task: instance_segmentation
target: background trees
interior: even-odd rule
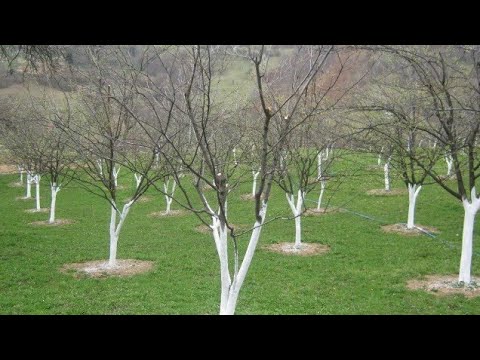
[[[412,78],[412,84],[416,89],[422,100],[423,111],[422,121],[416,121],[415,128],[432,138],[440,146],[443,153],[451,158],[456,179],[454,183],[445,180],[445,176],[439,173],[431,163],[431,158],[414,154],[410,156],[413,162],[450,194],[462,202],[465,212],[459,278],[460,282],[470,283],[471,277],[471,260],[473,223],[479,208],[479,203],[476,191],[476,181],[479,176],[478,149],[476,145],[480,124],[478,114],[479,77],[478,66],[478,47],[434,46],[416,46],[414,47],[383,47],[382,50],[393,55],[411,70]],[[391,113],[401,117],[400,112],[395,109]],[[417,113],[412,110],[412,114]]]

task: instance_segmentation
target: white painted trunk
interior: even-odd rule
[[[471,203],[467,199],[463,199],[464,215],[464,219],[462,239],[462,248],[460,264],[459,278],[459,282],[463,282],[467,284],[471,283],[471,264],[472,258],[473,236],[474,223],[476,214],[480,207],[480,198],[476,197],[475,186],[471,192]]]
[[[135,172],[134,175],[136,183],[136,187],[138,190],[138,186],[139,187],[143,177],[143,175],[137,175]]]
[[[230,287],[231,287],[231,279],[228,265],[227,230],[226,226],[221,227],[220,221],[217,216],[212,216],[212,223],[211,227],[220,263],[221,287],[220,313],[225,312],[227,307]]]
[[[39,211],[40,211],[41,208],[40,203],[40,182],[41,178],[38,174],[34,176],[34,180],[36,189],[36,210]]]
[[[236,150],[234,147],[233,149],[232,153],[233,151],[234,164],[237,165],[238,165],[238,162],[236,158]]]
[[[452,175],[453,159],[451,156],[452,155],[448,155],[444,157],[447,164],[447,176],[451,176]]]
[[[407,229],[413,229],[414,227],[415,210],[416,202],[417,197],[422,187],[421,185],[417,187],[417,184],[412,184],[408,183],[409,203],[408,214],[407,225]]]
[[[297,197],[297,202],[295,206],[295,202],[294,195],[286,193],[286,197],[292,212],[295,218],[295,246],[298,250],[301,246],[301,214],[303,206],[303,201],[305,194],[300,190],[298,190]]]
[[[255,196],[256,190],[256,188],[257,178],[260,172],[261,171],[254,172],[256,171],[252,171],[253,179],[252,192],[252,196]]]
[[[95,162],[97,162],[97,165],[99,169],[99,172],[100,176],[103,176],[103,172],[102,161],[103,160],[99,159]]]
[[[244,281],[253,257],[261,232],[264,222],[267,210],[267,204],[263,203],[260,213],[261,221],[256,221],[254,225],[254,229],[252,232],[248,246],[238,273],[234,277],[229,289],[226,305],[220,311],[220,315],[234,315],[239,293]]]
[[[380,153],[378,154],[377,165],[380,166],[381,164],[381,159],[384,149],[384,147],[382,147]]]
[[[49,223],[53,223],[55,222],[56,202],[57,193],[60,191],[60,186],[56,186],[58,185],[56,183],[52,183],[51,186],[51,201],[50,212]]]
[[[116,264],[117,248],[118,241],[118,237],[116,235],[116,223],[117,211],[113,205],[111,207],[110,234],[110,238],[109,259],[109,263],[108,265],[113,268]]]
[[[320,210],[322,202],[324,192],[326,185],[326,180],[321,180],[321,189],[318,200],[317,206],[317,210]]]
[[[122,167],[118,167],[118,169],[117,169],[114,167],[112,172],[114,180],[114,185],[116,189],[118,186],[118,175],[121,168]]]
[[[302,242],[301,235],[301,218],[300,214],[297,213],[295,219],[295,248],[300,249],[301,247],[301,240]]]
[[[322,152],[320,152],[317,156],[317,176],[319,180],[322,176]]]
[[[384,167],[385,188],[386,191],[390,191],[390,174],[389,169],[390,171],[390,157],[385,164]]]
[[[110,246],[108,267],[116,267],[117,250],[117,246],[120,232],[127,216],[133,203],[133,199],[131,201],[124,205],[122,212],[120,214],[118,224],[117,223],[117,214],[118,212],[113,203],[111,206],[110,235]]]
[[[18,166],[17,167],[20,175],[20,179],[19,183],[23,185],[23,173],[24,171],[22,167]]]
[[[167,180],[167,182],[163,184],[165,197],[166,201],[166,209],[165,213],[168,214],[170,213],[171,209],[171,204],[173,201],[173,197],[176,187],[176,181],[174,180],[172,185],[172,189],[170,191],[169,188],[170,180]]]
[[[31,191],[32,177],[30,173],[27,173],[26,191],[26,195],[25,198],[31,198]]]

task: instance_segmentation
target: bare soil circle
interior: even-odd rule
[[[64,225],[73,224],[75,221],[68,219],[56,219],[53,223],[49,223],[48,220],[42,221],[37,221],[29,223],[29,225],[38,226],[52,226],[50,227],[56,226],[60,226]]]
[[[411,290],[423,290],[437,296],[444,296],[456,294],[461,294],[469,298],[477,297],[480,296],[480,286],[476,280],[472,278],[471,284],[466,286],[458,282],[458,275],[430,275],[421,280],[417,279],[408,280],[407,284],[407,288]]]
[[[72,263],[63,265],[60,271],[64,273],[73,274],[74,277],[84,277],[103,278],[112,276],[125,277],[147,272],[153,268],[153,261],[147,261],[131,259],[118,259],[115,267],[108,267],[108,261],[103,260],[99,260],[80,263]]]
[[[151,213],[147,216],[154,217],[163,217],[178,216],[185,215],[186,213],[185,211],[181,210],[170,210],[169,214],[164,211],[160,211]]]
[[[152,200],[151,199],[149,196],[144,195],[140,197],[137,201],[137,202],[142,203],[148,202]]]
[[[403,188],[395,188],[397,189],[392,189],[388,191],[387,191],[384,189],[373,189],[369,190],[366,192],[368,195],[379,196],[395,196],[407,194],[407,190]]]
[[[33,197],[28,197],[28,198],[24,196],[18,196],[17,195],[16,200],[35,200],[35,197],[31,196]]]
[[[406,224],[397,223],[397,224],[386,225],[381,227],[384,232],[391,233],[395,233],[408,236],[414,236],[425,235],[425,232],[419,229],[422,229],[431,233],[439,233],[439,230],[437,228],[430,226],[421,225],[417,225],[412,229],[407,229]]]
[[[313,208],[309,209],[305,211],[305,216],[318,216],[323,215],[329,213],[333,213],[341,211],[341,209],[339,208],[335,208],[329,207],[331,208],[319,208],[321,209]]]
[[[255,195],[254,195],[251,193],[244,193],[246,194],[241,194],[240,197],[241,200],[248,200],[252,201],[255,200]],[[261,199],[264,199],[264,194],[262,194],[261,197]]]
[[[11,182],[13,183],[9,183],[8,186],[11,187],[22,187],[25,185],[19,182]]]
[[[329,252],[331,248],[327,245],[316,243],[302,243],[300,249],[296,248],[294,243],[288,242],[279,243],[268,245],[263,247],[265,250],[287,255],[296,255],[305,256],[320,255]]]
[[[25,212],[30,213],[45,213],[49,212],[50,208],[40,208],[40,210],[38,210],[35,208],[33,209],[26,209]]]

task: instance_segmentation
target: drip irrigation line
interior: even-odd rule
[[[460,245],[454,244],[447,240],[443,239],[436,235],[420,227],[416,226],[414,227],[426,235],[438,241],[447,246],[451,249],[460,248]],[[366,219],[377,222],[384,225],[390,223],[382,219],[376,218],[372,216],[342,207],[345,211]],[[314,200],[306,199],[304,200],[307,201],[318,204],[318,201]],[[473,255],[480,256],[480,252],[476,251],[472,251]],[[404,222],[399,224],[406,225]]]

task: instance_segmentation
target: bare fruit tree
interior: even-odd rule
[[[90,60],[91,67],[77,70],[83,80],[83,86],[79,86],[74,93],[69,95],[68,117],[58,117],[55,124],[67,135],[77,155],[77,171],[74,177],[75,182],[88,191],[105,199],[110,205],[111,212],[109,229],[110,245],[108,267],[116,267],[117,247],[121,230],[132,207],[158,177],[152,174],[155,155],[151,149],[143,146],[144,140],[142,133],[137,131],[131,114],[140,111],[136,101],[135,82],[135,72],[123,68],[113,48],[84,47],[84,56]],[[142,175],[140,180],[133,189],[120,189],[118,183],[118,174],[122,166],[134,173]],[[124,81],[129,76],[130,82]],[[74,120],[65,122],[66,118]]]
[[[423,122],[417,124],[417,129],[436,142],[444,154],[448,154],[452,162],[455,179],[454,185],[445,179],[444,175],[440,174],[419,156],[412,157],[416,164],[426,172],[439,185],[462,203],[464,210],[464,218],[459,277],[459,282],[469,284],[471,280],[471,269],[473,234],[473,229],[475,217],[480,207],[480,198],[477,193],[476,182],[480,174],[480,166],[479,149],[476,144],[480,129],[480,115],[479,103],[480,93],[479,46],[419,46],[405,47],[385,46],[380,49],[396,56],[409,66],[414,76],[414,82],[425,104],[426,113]]]
[[[428,105],[415,83],[411,69],[407,67],[389,54],[384,54],[382,64],[383,72],[376,72],[370,79],[368,88],[358,100],[357,107],[364,114],[358,114],[361,125],[367,132],[359,132],[364,141],[377,148],[381,147],[384,154],[389,155],[384,165],[385,181],[386,185],[390,184],[389,168],[393,167],[401,177],[408,191],[409,206],[406,228],[410,230],[415,228],[415,211],[417,198],[423,185],[432,181],[426,178],[441,158],[440,148],[420,145],[425,142],[426,134],[419,129],[427,124],[430,113]],[[422,166],[417,165],[420,161]]]
[[[40,192],[40,183],[42,176],[47,171],[46,162],[46,153],[49,147],[48,134],[48,130],[42,122],[37,121],[34,111],[27,100],[22,99],[13,103],[9,113],[9,125],[4,130],[4,137],[3,141],[5,146],[9,151],[13,160],[25,170],[27,174],[26,191],[26,199],[31,198],[31,185],[35,185],[36,192],[35,197],[35,206],[34,211],[41,211]]]
[[[186,208],[191,210],[211,229],[220,263],[220,277],[221,289],[220,314],[234,314],[239,294],[254,255],[266,217],[268,201],[274,177],[287,135],[293,128],[287,119],[286,126],[278,127],[276,123],[295,116],[303,93],[324,65],[327,57],[332,53],[333,47],[300,47],[285,60],[296,69],[297,76],[287,92],[282,89],[282,96],[274,96],[280,93],[275,78],[276,67],[270,65],[265,46],[247,47],[239,52],[229,47],[213,46],[173,46],[169,47],[153,47],[149,49],[150,64],[160,69],[160,76],[155,76],[146,69],[142,72],[143,88],[138,87],[151,116],[143,119],[137,119],[152,141],[151,148],[158,148],[156,141],[161,138],[167,140],[173,152],[166,158],[175,172],[175,179],[184,199],[176,198]],[[250,149],[257,153],[252,156],[260,162],[254,169],[259,171],[252,214],[253,225],[249,231],[240,234],[227,208],[228,197],[250,170],[241,169],[241,164],[250,163],[241,157],[247,157]],[[251,85],[255,86],[251,100],[244,103],[237,100],[237,92],[225,92],[222,74],[233,58],[251,64],[255,75]],[[188,177],[181,178],[178,174],[179,165],[194,177],[194,196],[190,190],[192,185]],[[237,238],[250,233],[242,259]],[[245,132],[250,134],[256,146],[247,150],[243,140]],[[190,129],[191,137],[184,137],[184,129]],[[233,262],[229,257],[229,244],[233,249]],[[247,132],[245,127],[246,122],[254,131]],[[254,105],[250,109],[244,110],[248,104]]]

